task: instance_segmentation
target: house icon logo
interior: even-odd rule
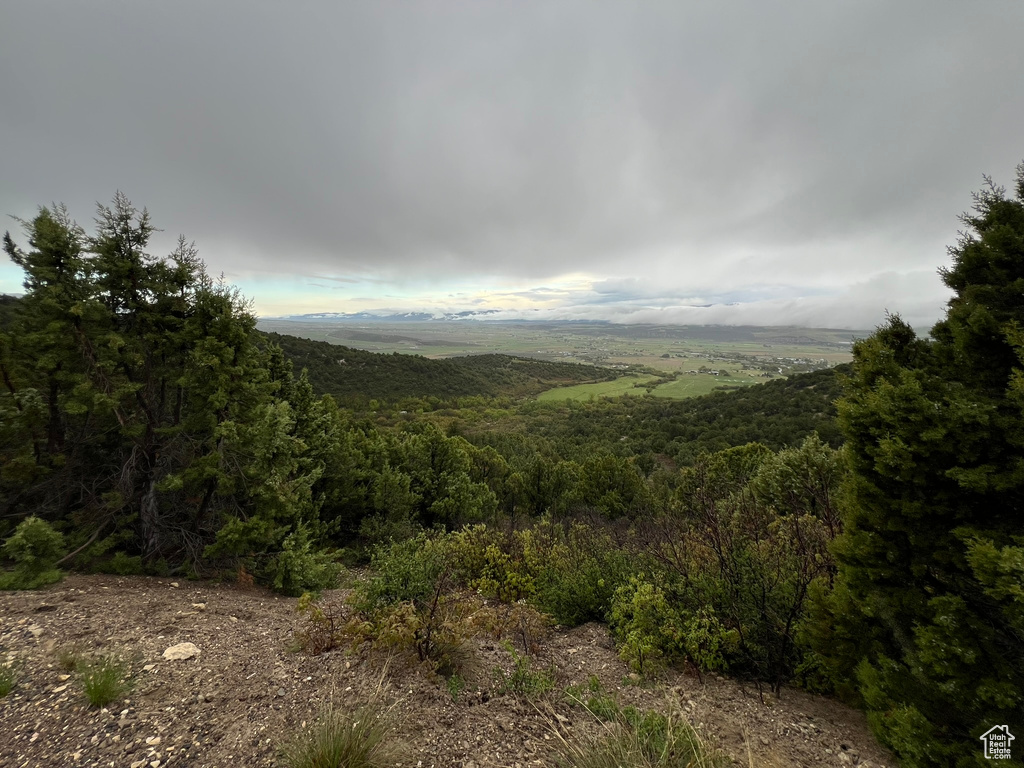
[[[1007,725],[998,725],[991,728],[979,738],[984,742],[984,756],[987,759],[998,760],[1007,760],[1011,759],[1011,743],[1015,738],[1010,732]]]

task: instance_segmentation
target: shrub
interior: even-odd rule
[[[318,591],[336,587],[343,568],[335,559],[331,552],[314,550],[311,536],[307,527],[300,524],[283,542],[282,551],[273,558],[268,565],[266,577],[268,582],[273,589],[286,595],[298,596],[308,591]]]
[[[467,527],[452,536],[451,550],[455,571],[460,581],[483,596],[511,603],[530,598],[536,593],[534,576],[527,572],[527,565],[522,555],[521,539],[517,537],[505,542],[508,551],[503,550],[496,531],[480,524],[475,526]]]
[[[604,621],[616,589],[634,569],[626,554],[614,543],[606,532],[575,523],[566,528],[547,522],[520,533],[528,572],[534,574],[536,594],[532,601],[542,611],[549,614],[561,625],[577,626],[588,621]]]
[[[591,675],[586,686],[572,686],[566,689],[566,696],[573,705],[581,705],[601,721],[610,721],[616,718],[620,709],[618,703],[614,697],[604,692],[599,679],[596,675]]]
[[[53,529],[50,524],[37,517],[28,517],[19,524],[12,535],[3,544],[3,554],[15,562],[14,572],[0,575],[0,589],[33,589],[57,582],[62,578],[62,574],[55,565],[66,552],[63,535]]]
[[[306,617],[307,622],[304,628],[297,632],[295,638],[298,648],[312,655],[318,655],[336,648],[342,633],[343,625],[348,617],[343,604],[338,600],[320,599],[308,592],[302,595],[298,602],[297,611]]]
[[[132,687],[130,676],[130,665],[123,660],[114,656],[109,655],[82,662],[79,666],[80,681],[84,692],[91,706],[102,707],[123,697]]]
[[[371,561],[373,575],[354,590],[353,604],[359,614],[347,623],[347,630],[358,641],[367,640],[390,651],[410,651],[440,674],[448,678],[460,667],[462,647],[473,629],[466,601],[456,592],[448,537],[422,534],[415,538],[378,548]]]
[[[281,747],[281,757],[287,768],[383,768],[395,765],[402,757],[402,752],[395,742],[391,740],[394,728],[391,708],[385,708],[378,697],[356,711],[338,708],[332,703],[327,705],[311,728],[295,736]]]
[[[664,588],[648,581],[641,573],[617,590],[609,618],[611,629],[619,644],[621,657],[629,662],[634,671],[643,674],[657,673],[664,665],[677,661],[688,661],[700,672],[725,668],[724,650],[736,642],[735,633],[727,631],[718,620],[713,609],[709,607],[688,614],[667,596]]]

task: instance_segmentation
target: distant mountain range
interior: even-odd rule
[[[465,320],[499,322],[499,321],[520,323],[529,322],[539,322],[552,323],[550,319],[533,319],[518,317],[513,320],[501,320],[496,316],[501,314],[501,310],[468,310],[438,314],[419,312],[413,312],[382,314],[367,312],[344,313],[332,312],[314,313],[261,318],[261,320],[269,320],[307,322],[313,321],[320,322],[356,323],[421,322],[435,321],[446,322]],[[559,320],[559,324],[582,322],[589,324],[602,324],[607,321],[589,320]]]

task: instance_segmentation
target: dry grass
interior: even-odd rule
[[[280,749],[282,762],[289,768],[387,768],[403,760],[405,749],[395,737],[397,722],[395,711],[396,703],[385,705],[385,685],[386,665],[374,691],[365,705],[355,710],[337,707],[332,700],[321,711],[315,723],[286,742]]]
[[[556,764],[561,768],[723,768],[731,762],[708,745],[697,731],[678,715],[664,715],[654,712],[641,713],[629,708],[621,709],[616,705],[597,714],[586,706],[587,711],[600,723],[600,730],[594,735],[577,735],[553,729],[560,746]]]

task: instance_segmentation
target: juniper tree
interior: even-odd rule
[[[944,281],[955,293],[930,339],[921,339],[896,315],[869,338],[855,344],[853,371],[838,411],[851,467],[844,510],[845,532],[834,549],[840,568],[830,610],[818,618],[835,623],[831,629],[817,628],[819,651],[829,660],[838,679],[853,678],[878,738],[897,752],[906,767],[983,765],[979,736],[995,724],[1024,725],[1024,373],[1020,330],[1024,325],[1024,164],[1018,167],[1015,197],[990,183],[975,199],[975,213],[962,217],[967,228],[951,251],[952,265],[940,271]]]

